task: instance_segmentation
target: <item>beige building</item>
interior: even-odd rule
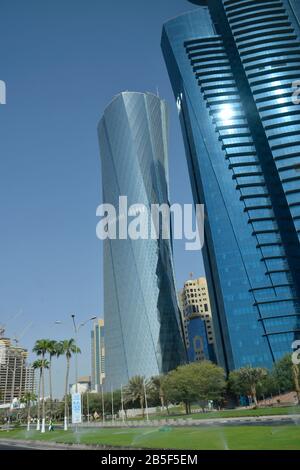
[[[13,403],[14,400],[20,400],[26,392],[35,393],[35,374],[33,369],[27,365],[28,352],[26,349],[12,345],[11,340],[3,336],[5,331],[2,329],[0,339],[0,404],[8,404]]]
[[[91,391],[91,377],[89,376],[83,376],[78,378],[77,387],[76,387],[76,383],[74,384],[70,384],[69,389],[71,394],[76,393],[76,389],[78,390],[78,393],[83,394]]]
[[[215,343],[211,309],[207,285],[206,279],[204,276],[196,279],[191,279],[185,282],[183,289],[178,292],[178,299],[183,321],[185,340],[188,349],[190,346],[189,341],[188,326],[190,319],[199,316],[205,322],[208,344],[215,347]],[[200,352],[199,360],[203,359]]]

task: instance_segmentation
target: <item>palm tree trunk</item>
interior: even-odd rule
[[[145,415],[144,410],[144,401],[142,395],[140,398],[140,405],[142,410],[142,414],[143,420]]]
[[[162,411],[164,411],[165,406],[164,401],[164,395],[161,389],[160,392],[160,398]]]
[[[67,356],[67,367],[66,372],[65,391],[65,400],[64,419],[64,430],[67,430],[68,428],[68,390],[69,374],[70,364],[70,360]]]
[[[253,386],[251,388],[251,393],[255,406],[257,406],[258,405],[256,393],[256,388],[257,387]]]
[[[30,431],[30,423],[31,417],[30,418],[31,411],[30,413],[31,409],[31,401],[30,398],[27,404],[28,405],[27,408],[27,431]]]
[[[41,385],[42,373],[42,369],[40,369],[39,383],[38,392],[38,396],[37,413],[37,426],[36,430],[39,431],[40,429],[40,407],[41,389]]]
[[[44,433],[45,431],[45,391],[44,374],[44,366],[42,369],[42,427],[41,432]]]
[[[53,399],[52,394],[52,368],[51,370],[52,364],[52,357],[50,353],[49,362],[49,386],[50,404],[50,416],[52,419],[52,403]]]
[[[297,396],[298,404],[300,404],[300,392],[299,375],[299,368],[297,364],[294,364],[293,367],[293,373],[294,379],[295,389]]]

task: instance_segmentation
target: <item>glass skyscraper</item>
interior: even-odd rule
[[[271,367],[273,362],[292,350],[292,342],[300,336],[300,307],[299,303],[300,271],[300,106],[292,103],[292,82],[300,78],[300,2],[289,0],[223,0],[194,1],[200,7],[166,23],[163,28],[162,47],[179,112],[195,204],[205,203],[206,217],[204,259],[213,315],[218,362],[228,370],[248,365]]]
[[[143,239],[133,240],[119,238],[115,240],[107,238],[104,242],[104,296],[105,330],[105,390],[126,385],[131,377],[138,375],[149,377],[167,372],[186,361],[186,354],[184,346],[173,272],[172,249],[170,240],[162,239]],[[168,147],[167,139],[168,121],[166,103],[155,95],[147,93],[124,92],[115,97],[105,111],[99,125],[99,137],[102,166],[103,197],[104,203],[119,207],[119,196],[128,196],[128,207],[134,204],[143,204],[149,211],[151,204],[168,203]]]

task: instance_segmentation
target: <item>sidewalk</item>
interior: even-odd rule
[[[80,428],[127,428],[160,427],[168,426],[173,427],[186,427],[213,426],[236,425],[274,424],[295,424],[300,425],[300,414],[292,414],[290,415],[280,415],[266,416],[244,417],[220,418],[201,419],[185,418],[177,419],[149,420],[150,421],[145,420],[121,422],[92,423],[84,423],[77,426]],[[70,427],[74,427],[72,424]]]
[[[2,446],[12,448],[9,450],[95,450],[134,450],[143,450],[142,448],[138,448],[117,446],[110,446],[102,444],[97,445],[95,444],[91,444],[87,445],[83,444],[66,444],[53,442],[49,442],[34,440],[4,439],[0,438],[0,451]]]

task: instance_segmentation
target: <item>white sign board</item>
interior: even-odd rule
[[[72,396],[72,423],[75,424],[81,423],[82,419],[81,402],[81,394],[79,393],[73,393]]]

